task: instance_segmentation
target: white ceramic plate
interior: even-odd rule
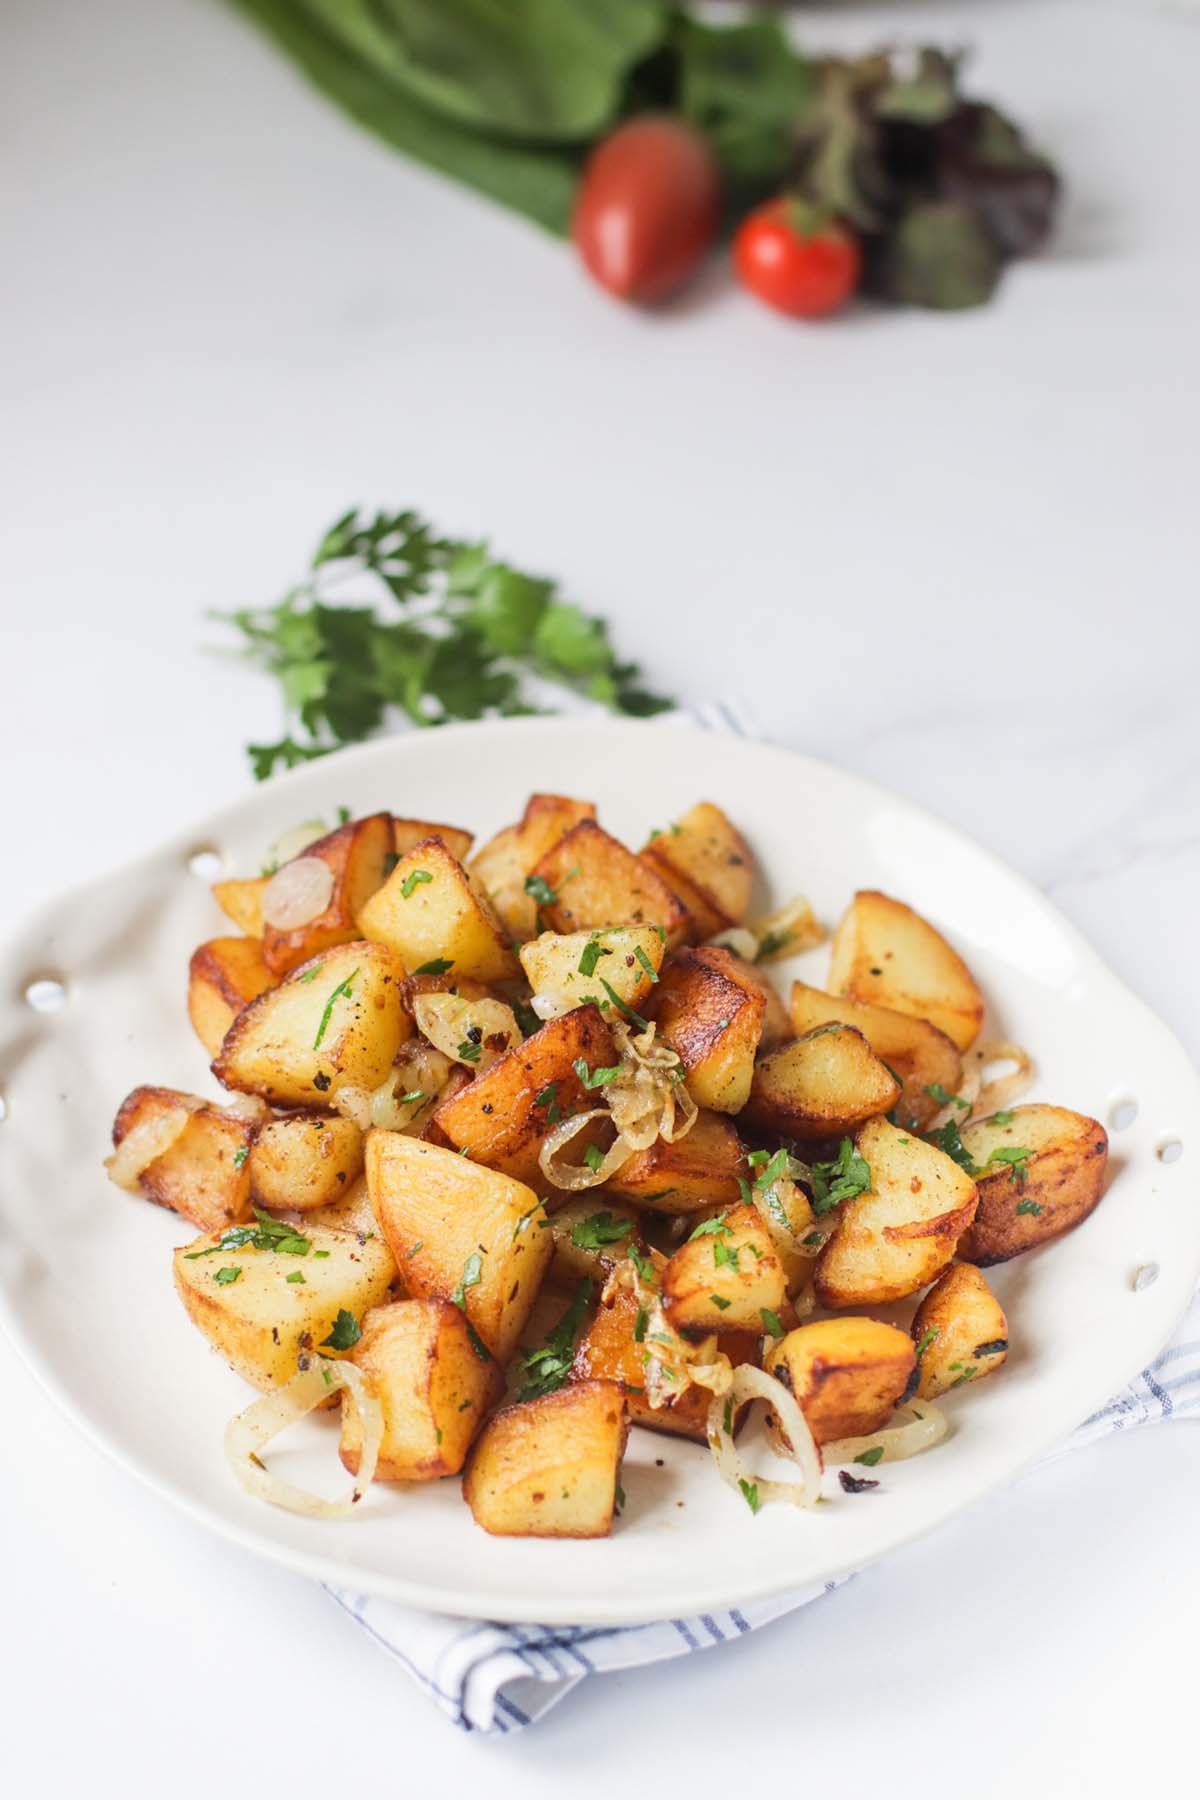
[[[1169,1141],[1200,1150],[1200,1095],[1185,1052],[1036,890],[980,849],[913,806],[830,767],[768,748],[660,724],[524,722],[454,728],[382,741],[293,772],[168,843],[155,856],[51,904],[0,956],[0,1313],[22,1353],[79,1425],[129,1469],[213,1529],[311,1575],[427,1608],[492,1619],[604,1624],[699,1612],[798,1586],[870,1562],[1004,1482],[1098,1407],[1154,1356],[1181,1314],[1200,1276],[1200,1221],[1184,1171],[1158,1154]],[[117,1101],[139,1081],[214,1091],[183,1008],[187,959],[197,942],[228,929],[190,862],[196,851],[214,850],[228,872],[255,872],[265,847],[287,825],[346,806],[458,821],[483,836],[511,819],[534,788],[592,796],[610,828],[633,844],[701,796],[727,807],[759,854],[771,903],[802,892],[832,921],[856,886],[877,886],[910,901],[963,949],[989,1000],[988,1029],[1025,1042],[1041,1066],[1035,1095],[1116,1122],[1122,1103],[1137,1100],[1136,1122],[1113,1133],[1110,1190],[1094,1216],[1064,1241],[993,1272],[1015,1346],[1004,1373],[947,1401],[954,1436],[929,1456],[886,1468],[877,1494],[847,1498],[827,1474],[827,1501],[813,1514],[775,1506],[754,1517],[715,1477],[704,1449],[635,1430],[623,1479],[629,1500],[610,1540],[585,1543],[493,1540],[474,1526],[454,1480],[415,1489],[376,1488],[353,1520],[317,1523],[263,1506],[239,1490],[221,1455],[224,1424],[250,1395],[195,1334],[171,1288],[169,1250],[193,1233],[175,1217],[111,1188],[100,1167]],[[308,1443],[280,1460],[290,1474],[328,1479],[335,1462],[332,1425],[307,1423]],[[25,998],[31,981],[61,980],[66,1004],[38,1013]],[[775,968],[821,980],[824,951]],[[1159,1277],[1137,1292],[1134,1271],[1153,1263]]]

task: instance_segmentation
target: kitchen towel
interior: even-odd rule
[[[533,1723],[588,1676],[636,1667],[708,1649],[770,1623],[843,1585],[849,1575],[732,1609],[634,1626],[603,1627],[488,1623],[405,1608],[387,1600],[330,1585],[327,1590],[455,1723],[465,1731],[505,1733]],[[1200,1416],[1200,1299],[1197,1295],[1173,1340],[1141,1375],[1045,1458],[1044,1463],[1108,1434],[1176,1417]],[[689,722],[748,738],[756,735],[746,710],[729,701],[694,708]]]

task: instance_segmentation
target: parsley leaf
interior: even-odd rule
[[[884,1449],[882,1445],[876,1445],[859,1454],[853,1459],[855,1463],[870,1467],[874,1467],[883,1459]]]
[[[610,1210],[599,1211],[576,1223],[572,1231],[572,1244],[583,1249],[598,1249],[621,1242],[633,1232],[632,1220],[616,1218]]]
[[[758,1486],[756,1482],[753,1483],[744,1478],[738,1478],[738,1484],[739,1490],[753,1514],[757,1514],[761,1504]]]
[[[1040,1204],[1028,1199],[1022,1199],[1017,1205],[1015,1211],[1018,1216],[1025,1215],[1040,1216],[1044,1209]]]
[[[634,955],[653,985],[659,982],[659,976],[653,964],[640,945],[635,945],[634,950]]]
[[[321,1341],[321,1347],[342,1351],[351,1349],[361,1338],[361,1329],[355,1315],[342,1307],[338,1312],[333,1326],[327,1338]]]
[[[989,1156],[985,1169],[994,1164],[1008,1165],[1010,1180],[1023,1187],[1028,1173],[1028,1160],[1033,1153],[1030,1149],[1014,1146],[996,1148]]]
[[[557,1097],[557,1081],[552,1081],[536,1095],[533,1104],[537,1107],[546,1109],[546,1120],[548,1125],[554,1125],[561,1122],[563,1116]]]
[[[433,882],[433,877],[431,873],[423,869],[415,869],[408,873],[401,885],[401,897],[406,900],[410,899],[418,886]]]
[[[872,1177],[870,1169],[864,1158],[858,1154],[851,1139],[845,1136],[841,1141],[837,1157],[830,1161],[811,1165],[810,1176],[813,1192],[813,1211],[819,1217],[844,1201],[870,1189]]]
[[[453,959],[435,958],[422,964],[412,972],[416,975],[440,976],[449,972],[454,966]]]
[[[220,1285],[230,1285],[238,1280],[242,1272],[240,1266],[226,1266],[217,1270],[214,1275],[214,1281]]]
[[[525,892],[533,899],[539,908],[555,905],[559,897],[556,892],[542,875],[532,874],[525,878],[524,885]]]
[[[521,1350],[519,1367],[524,1380],[518,1394],[519,1400],[536,1398],[561,1388],[570,1375],[575,1343],[593,1288],[593,1280],[585,1277],[579,1282],[574,1297],[541,1348]]]
[[[961,1111],[966,1112],[970,1110],[968,1102],[958,1095],[951,1093],[942,1083],[934,1082],[925,1086],[924,1092],[936,1101],[939,1106],[943,1107],[952,1104]]]
[[[357,967],[340,983],[335,988],[329,998],[322,1014],[313,1046],[314,1051],[320,1047],[331,1017],[334,1006],[339,997],[352,998],[351,983],[360,971]]]
[[[479,1252],[472,1252],[464,1264],[460,1279],[451,1297],[452,1303],[465,1310],[465,1299],[467,1290],[482,1283],[482,1260]]]
[[[643,1032],[648,1029],[647,1021],[629,1006],[616,992],[608,981],[601,977],[600,984],[605,991],[610,1002],[634,1025]]]
[[[785,1335],[778,1314],[770,1308],[764,1307],[759,1310],[765,1331],[772,1336],[779,1338]]]
[[[622,1072],[623,1064],[590,1069],[584,1057],[579,1057],[572,1065],[583,1087],[589,1091],[605,1086],[618,1078]]]
[[[597,937],[593,936],[584,947],[577,968],[577,972],[586,977],[591,977],[594,973],[600,957],[613,954],[612,950],[601,945]]]
[[[930,1142],[962,1167],[973,1178],[979,1171],[970,1154],[963,1143],[958,1122],[952,1119],[939,1129],[931,1134]]]

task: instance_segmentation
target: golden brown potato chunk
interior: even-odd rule
[[[458,827],[439,823],[397,817],[392,815],[392,853],[398,860],[419,844],[433,837],[439,838],[457,861],[464,864],[473,842],[473,833]]]
[[[549,794],[533,794],[529,800],[520,822],[499,832],[482,847],[471,863],[470,874],[482,884],[511,938],[522,943],[536,934],[538,905],[525,884],[539,860],[568,831],[584,819],[594,819],[597,811],[592,803]]]
[[[462,1306],[469,1321],[493,1355],[503,1363],[516,1346],[551,1257],[554,1245],[537,1195],[521,1183],[432,1144],[397,1133],[374,1130],[368,1134],[366,1150],[367,1180],[375,1215],[411,1296],[443,1298]]]
[[[760,1333],[771,1330],[787,1298],[783,1268],[756,1209],[751,1205],[741,1205],[706,1221],[668,1260],[662,1278],[663,1309],[672,1328],[688,1336],[737,1331]]]
[[[359,916],[363,936],[388,946],[412,973],[432,972],[490,983],[519,977],[520,967],[486,895],[472,886],[467,874],[438,838],[430,838],[399,859],[383,886],[369,900]]]
[[[290,930],[280,930],[265,919],[263,929],[263,956],[268,968],[279,977],[327,949],[363,937],[357,918],[371,895],[382,885],[392,845],[391,815],[381,813],[345,824],[305,847],[301,857],[325,863],[333,877],[333,890],[327,909],[304,925]]]
[[[928,1021],[888,1008],[829,994],[797,981],[792,986],[791,1019],[795,1032],[801,1035],[837,1020],[855,1027],[866,1039],[872,1050],[903,1083],[896,1109],[899,1124],[921,1130],[946,1102],[936,1097],[939,1092],[956,1095],[962,1074],[962,1059],[953,1041]]]
[[[917,1393],[921,1398],[931,1400],[952,1389],[992,1373],[1005,1362],[1009,1348],[1007,1318],[978,1268],[968,1263],[956,1263],[947,1268],[922,1301],[910,1327],[917,1354],[919,1374]]]
[[[699,1105],[720,1112],[737,1113],[749,1097],[767,1002],[757,983],[742,976],[730,951],[707,946],[679,950],[667,959],[648,1012],[657,1024],[659,1041],[678,1053],[689,1092]]]
[[[965,963],[931,924],[907,905],[875,890],[858,891],[834,933],[829,988],[854,999],[927,1019],[950,1037],[960,1051],[966,1051],[976,1039],[984,1016],[984,1001]]]
[[[304,1230],[310,1225],[318,1225],[362,1236],[379,1235],[379,1227],[371,1203],[365,1175],[360,1175],[358,1179],[348,1184],[346,1190],[328,1203],[305,1213]]]
[[[740,1196],[739,1177],[746,1177],[745,1148],[732,1121],[725,1115],[701,1109],[688,1134],[671,1144],[659,1138],[649,1148],[630,1157],[606,1183],[606,1191],[632,1200],[641,1208],[667,1214],[686,1214],[710,1207],[737,1204]]]
[[[261,1227],[240,1227],[207,1233],[174,1252],[174,1282],[190,1318],[235,1371],[263,1391],[288,1381],[314,1352],[327,1357],[341,1354],[333,1342],[340,1313],[348,1313],[357,1327],[366,1313],[385,1299],[396,1269],[392,1257],[380,1238],[363,1241],[347,1234],[318,1228],[306,1222],[302,1228],[278,1227],[270,1243]],[[337,1340],[348,1339],[354,1327],[336,1332]],[[255,1232],[252,1241],[236,1242],[247,1230]]]
[[[836,1022],[818,1027],[801,1038],[763,1057],[756,1066],[744,1116],[759,1129],[792,1139],[823,1139],[850,1131],[865,1120],[891,1110],[900,1095],[900,1085],[857,1029]]]
[[[347,1119],[309,1112],[270,1121],[258,1129],[247,1163],[252,1201],[267,1209],[306,1211],[334,1204],[354,1182],[363,1169],[363,1136],[357,1125]]]
[[[499,1364],[473,1340],[463,1311],[451,1302],[435,1298],[404,1299],[372,1310],[349,1357],[363,1372],[382,1406],[383,1434],[374,1480],[386,1481],[427,1481],[460,1472],[471,1442],[488,1411],[502,1397],[503,1379]],[[357,1475],[363,1446],[358,1408],[343,1406],[340,1454],[344,1466]]]
[[[541,928],[563,934],[622,925],[662,927],[668,949],[686,937],[692,923],[684,905],[655,870],[591,820],[582,820],[541,857],[531,875]]]
[[[692,913],[697,937],[705,938],[744,921],[749,909],[754,876],[754,863],[749,847],[723,811],[712,803],[701,801],[664,831],[655,832],[640,853],[643,859],[652,863]]]
[[[573,1008],[592,1000],[612,1006],[599,982],[602,976],[623,1003],[636,1009],[655,984],[666,952],[662,936],[652,925],[580,932],[563,935],[546,932],[522,946],[518,955],[533,994],[552,997]]]
[[[793,1027],[787,1006],[768,975],[755,964],[727,949],[730,969],[735,979],[744,987],[757,989],[763,996],[764,1012],[758,1050],[761,1055],[792,1040],[798,1034]]]
[[[633,1291],[621,1288],[608,1303],[600,1306],[576,1350],[571,1380],[600,1379],[617,1383],[625,1397],[630,1423],[667,1434],[682,1436],[702,1444],[706,1441],[706,1422],[712,1395],[706,1389],[689,1383],[665,1407],[651,1407],[645,1391],[648,1319]],[[734,1365],[755,1356],[757,1339],[743,1332],[715,1338],[714,1349],[728,1356]],[[655,1253],[652,1259],[660,1270],[665,1261]]]
[[[376,1088],[386,1078],[402,1042],[411,1035],[411,1022],[403,1006],[404,967],[384,946],[363,941],[339,946],[322,954],[253,1001],[235,1020],[212,1066],[214,1075],[227,1088],[258,1094],[272,1104],[298,1107],[331,1105],[341,1087]]]
[[[581,1381],[499,1412],[487,1423],[472,1450],[463,1481],[463,1493],[477,1524],[493,1535],[583,1538],[608,1536],[612,1526],[617,1486],[628,1428],[624,1400],[616,1384],[604,1381]]]
[[[547,1185],[538,1160],[540,1148],[556,1124],[571,1114],[596,1107],[596,1096],[585,1089],[574,1066],[581,1058],[590,1069],[615,1066],[621,1060],[613,1036],[595,1006],[586,1006],[548,1022],[521,1045],[500,1058],[488,1071],[439,1107],[434,1122],[450,1143],[477,1162],[505,1172],[544,1191]]]
[[[917,1365],[912,1339],[896,1327],[867,1318],[850,1317],[823,1320],[797,1327],[771,1348],[764,1360],[764,1368],[792,1391],[818,1444],[872,1433],[885,1425],[896,1404],[907,1394]]]
[[[974,1218],[977,1199],[974,1182],[957,1163],[934,1147],[880,1119],[873,1119],[858,1132],[856,1150],[869,1169],[870,1187],[841,1203],[835,1228],[818,1257],[813,1286],[819,1304],[827,1308],[878,1304],[905,1297],[930,1283],[952,1259],[957,1242]]]
[[[1101,1199],[1106,1183],[1108,1140],[1104,1127],[1094,1119],[1057,1107],[1025,1104],[978,1121],[963,1129],[961,1141],[976,1166],[979,1204],[974,1221],[959,1246],[959,1255],[966,1261],[986,1266],[1003,1261],[1064,1234],[1085,1220]]]
[[[249,1173],[246,1164],[258,1127],[212,1104],[162,1087],[140,1086],[128,1095],[117,1112],[112,1133],[114,1146],[119,1146],[131,1131],[163,1115],[188,1107],[187,1124],[171,1146],[141,1170],[139,1181],[142,1193],[205,1231],[251,1218]]]
[[[189,1019],[211,1058],[217,1053],[235,1017],[262,992],[275,985],[276,978],[263,962],[261,941],[250,937],[226,937],[212,940],[198,947],[189,961],[188,1004]]]
[[[223,880],[214,884],[211,891],[219,906],[243,934],[261,940],[263,934],[262,897],[270,878],[264,875],[256,878]]]

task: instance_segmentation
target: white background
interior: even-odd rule
[[[1200,982],[1193,932],[1200,862],[1195,472],[1199,31],[1178,10],[1043,0],[810,10],[800,20],[812,44],[868,44],[890,33],[973,43],[977,88],[1010,103],[1065,165],[1071,192],[1056,247],[1011,275],[997,306],[962,317],[867,314],[809,329],[767,316],[714,271],[688,299],[658,316],[632,315],[586,287],[560,245],[387,153],[317,101],[237,17],[204,0],[7,0],[0,21],[3,603],[1,741],[7,838],[0,916],[132,853],[245,784],[242,742],[279,734],[271,687],[198,649],[221,638],[204,611],[274,598],[326,523],[349,503],[417,504],[453,533],[488,533],[513,560],[561,575],[571,596],[607,614],[658,684],[686,697],[738,692],[775,738],[871,774],[953,818],[1041,882],[1197,1052]],[[9,1368],[1,1486],[0,1766],[10,1791],[140,1793],[167,1779],[175,1795],[356,1792],[597,1796],[617,1782],[909,1796],[958,1787],[977,1796],[1155,1793],[1190,1756],[1200,1567],[1194,1525],[1200,1434],[1184,1423],[1110,1442],[1034,1476],[790,1622],[702,1658],[585,1687],[523,1738],[487,1743],[459,1737],[317,1588],[208,1538],[136,1489],[57,1419],[24,1371]]]

